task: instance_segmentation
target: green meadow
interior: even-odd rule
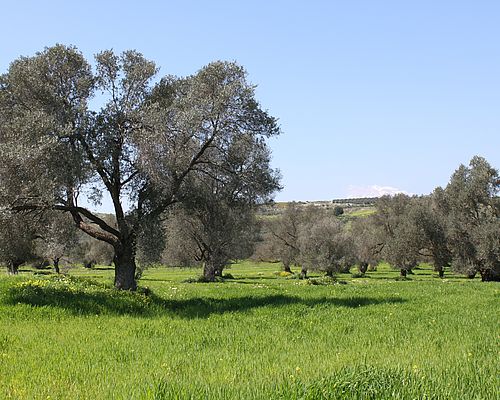
[[[51,273],[37,274],[31,270],[22,270],[19,276],[0,275],[0,399],[445,399],[499,399],[500,377],[500,287],[498,283],[483,283],[447,273],[446,279],[438,279],[430,268],[422,265],[408,280],[399,280],[398,273],[383,265],[363,276],[340,274],[335,282],[314,275],[307,281],[277,273],[281,265],[245,262],[226,270],[232,276],[218,283],[187,283],[200,272],[192,269],[154,268],[145,270],[136,293],[121,292],[112,288],[113,270],[75,268],[60,276]]]

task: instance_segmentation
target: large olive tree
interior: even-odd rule
[[[476,156],[470,162],[468,166],[462,165],[454,172],[448,185],[443,189],[437,188],[434,195],[440,210],[447,217],[447,233],[449,245],[453,257],[452,266],[457,271],[473,275],[479,271],[483,280],[500,280],[500,207],[498,196],[500,189],[500,177],[498,171],[491,166],[484,158]]]
[[[213,62],[186,79],[168,76],[153,84],[157,71],[156,65],[135,51],[127,51],[119,55],[107,50],[95,56],[95,70],[75,48],[57,45],[32,56],[16,59],[0,79],[0,182],[2,186],[2,202],[15,211],[52,210],[69,213],[79,229],[95,238],[110,244],[114,248],[115,286],[120,289],[135,289],[135,259],[137,234],[143,221],[161,214],[171,206],[190,197],[192,177],[211,176],[215,171],[225,179],[241,179],[244,191],[245,171],[226,170],[226,162],[231,145],[242,136],[250,136],[255,144],[265,147],[265,138],[280,133],[276,120],[261,109],[254,96],[254,87],[247,83],[244,69],[234,63]],[[116,228],[82,205],[81,198],[85,196],[98,202],[105,191],[111,199],[116,220]],[[260,192],[255,192],[255,199],[269,195],[278,187],[276,174],[263,159]],[[93,109],[90,104],[100,104],[101,108]],[[94,101],[96,92],[102,95]]]

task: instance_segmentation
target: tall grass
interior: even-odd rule
[[[397,281],[397,272],[383,266],[361,278],[341,277],[347,285],[309,285],[304,281],[284,278],[274,274],[280,265],[243,263],[230,270],[235,279],[213,284],[183,283],[186,278],[194,276],[196,271],[176,269],[152,269],[146,271],[140,285],[149,289],[135,293],[118,292],[111,288],[112,271],[75,269],[69,277],[35,276],[27,270],[18,277],[0,276],[0,398],[25,399],[377,399],[496,399],[500,385],[499,284],[467,280],[453,276],[440,280],[428,268],[420,269],[407,281]]]

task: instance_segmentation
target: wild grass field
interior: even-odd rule
[[[146,270],[137,293],[121,292],[112,289],[112,269],[71,269],[65,276],[38,275],[26,270],[16,277],[0,274],[0,399],[423,399],[498,399],[500,384],[500,285],[449,275],[444,279],[437,278],[430,268],[422,266],[407,280],[398,280],[398,273],[383,265],[359,278],[346,274],[337,276],[341,283],[331,284],[324,279],[298,280],[276,274],[280,264],[258,264],[243,262],[226,271],[235,278],[216,283],[186,283],[185,279],[196,276],[197,270],[160,268]]]

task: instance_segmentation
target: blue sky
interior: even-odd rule
[[[110,48],[115,50],[136,49],[161,66],[160,74],[189,75],[214,59],[235,60],[247,68],[250,81],[258,85],[257,96],[263,107],[280,120],[283,135],[271,141],[273,165],[282,171],[284,190],[276,196],[277,200],[324,200],[355,195],[365,195],[397,189],[416,194],[430,193],[436,185],[445,185],[454,169],[477,154],[485,156],[495,168],[500,166],[500,1],[385,1],[381,0],[321,1],[201,1],[84,1],[3,1],[0,29],[0,71],[5,72],[10,62],[21,55],[31,55],[47,46],[59,43],[76,45],[89,60],[98,51]]]

